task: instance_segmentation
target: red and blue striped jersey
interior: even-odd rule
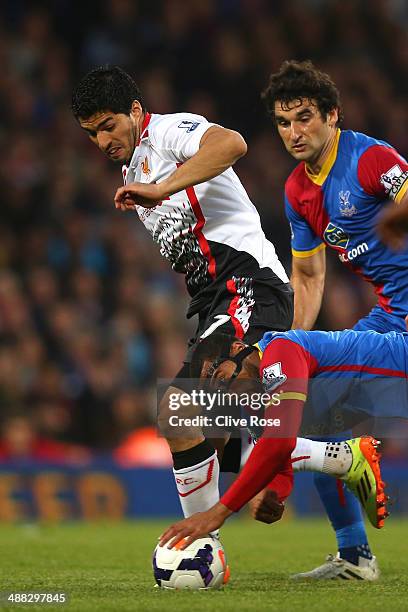
[[[408,333],[404,333],[392,331],[384,334],[373,331],[357,331],[349,329],[340,331],[318,331],[290,330],[286,332],[267,332],[256,345],[262,355],[260,369],[267,384],[268,377],[264,375],[265,368],[281,362],[282,376],[308,379],[318,377],[340,378],[344,377],[363,378],[376,376],[408,378]],[[270,390],[265,383],[266,391]]]
[[[387,143],[356,132],[338,130],[332,150],[318,175],[311,174],[304,161],[297,166],[287,180],[285,187],[285,206],[292,233],[292,252],[294,257],[308,257],[327,245],[337,251],[341,261],[373,285],[379,299],[379,305],[387,312],[402,316],[408,314],[408,249],[401,253],[395,253],[380,241],[376,231],[377,218],[386,202],[391,199],[399,203],[408,189],[408,163]]]
[[[326,417],[335,405],[340,406],[345,413],[352,407],[371,417],[408,417],[408,334],[392,331],[384,334],[373,331],[363,331],[347,330],[331,332],[318,331],[291,330],[287,332],[267,332],[257,345],[261,355],[260,374],[265,391],[270,392],[274,390],[296,392],[304,395],[303,400],[310,399],[309,406],[314,412],[308,415],[310,421]]]

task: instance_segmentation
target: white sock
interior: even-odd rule
[[[295,472],[300,471],[313,471],[322,472],[325,456],[326,446],[326,442],[319,442],[304,438],[297,438],[296,446],[291,455],[293,469]]]
[[[177,470],[173,469],[177,490],[184,515],[186,518],[197,512],[203,511],[207,510],[219,501],[219,462],[216,452],[213,455],[201,462],[195,465]]]
[[[352,452],[350,446],[344,441],[337,441],[335,442],[327,442],[326,445],[325,457],[323,467],[323,472],[340,477],[345,475],[349,470],[352,464]]]
[[[349,445],[345,442],[323,442],[311,440],[303,438],[297,438],[297,443],[295,448],[292,453],[292,466],[294,471],[314,471],[326,473],[335,476],[341,476],[347,473],[352,463],[352,454]]]

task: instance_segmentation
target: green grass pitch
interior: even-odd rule
[[[294,572],[309,569],[322,562],[326,553],[335,551],[334,538],[326,522],[322,520],[304,521],[293,519],[269,527],[246,519],[231,520],[224,526],[222,538],[231,568],[231,582],[220,592],[172,592],[154,589],[151,568],[151,556],[157,537],[168,523],[136,522],[93,524],[84,523],[49,526],[36,525],[0,526],[0,591],[49,592],[66,591],[71,601],[64,605],[23,605],[2,606],[0,610],[75,610],[79,612],[96,611],[161,611],[165,610],[202,612],[218,610],[239,612],[271,610],[307,612],[317,610],[344,612],[350,610],[388,610],[408,610],[408,569],[407,540],[408,522],[390,518],[388,526],[379,532],[369,528],[370,541],[381,563],[382,579],[376,583],[335,581],[314,583],[289,581],[288,576]]]

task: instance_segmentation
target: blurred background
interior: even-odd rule
[[[178,369],[195,323],[184,319],[188,303],[183,278],[170,270],[135,215],[114,211],[113,194],[122,181],[120,168],[109,163],[87,139],[70,114],[71,89],[88,69],[106,63],[119,64],[133,75],[140,86],[150,111],[160,113],[191,111],[242,133],[249,145],[248,153],[235,168],[261,216],[264,228],[289,272],[290,261],[289,232],[283,212],[283,185],[294,164],[276,135],[259,98],[269,76],[286,59],[312,59],[320,68],[330,73],[341,91],[345,114],[344,127],[362,131],[389,142],[408,157],[408,4],[403,0],[154,0],[48,1],[3,0],[0,7],[0,143],[3,153],[0,168],[1,215],[0,240],[0,461],[16,460],[22,467],[27,460],[80,465],[110,452],[123,466],[171,466],[166,443],[155,435],[156,377],[171,378]],[[317,326],[323,329],[341,329],[353,325],[375,302],[370,287],[349,273],[330,252],[324,306]],[[388,441],[388,455],[402,461],[404,443]]]

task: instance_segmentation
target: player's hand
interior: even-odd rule
[[[233,512],[221,503],[218,503],[206,512],[199,512],[184,520],[178,522],[168,528],[160,537],[160,546],[170,543],[168,547],[172,548],[181,540],[186,539],[178,549],[183,550],[189,545],[197,539],[206,536],[211,532],[220,528],[226,519]]]
[[[253,498],[250,503],[251,514],[254,519],[265,523],[270,524],[280,520],[284,511],[284,503],[279,501],[277,493],[275,491],[268,489],[264,489]]]
[[[160,184],[131,183],[131,184],[120,187],[117,190],[114,198],[115,208],[123,211],[134,210],[136,205],[142,206],[146,208],[151,208],[157,206],[166,196]]]

